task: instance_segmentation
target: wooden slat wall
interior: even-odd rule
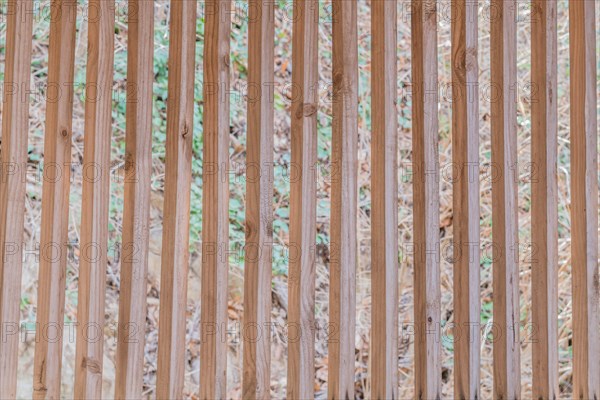
[[[454,282],[454,398],[459,399],[480,399],[480,336],[474,328],[480,325],[480,259],[479,250],[480,246],[479,165],[479,110],[478,81],[479,72],[478,57],[478,3],[467,0],[453,0],[451,4],[452,28],[452,132],[453,190]]]
[[[328,399],[348,399],[354,397],[356,294],[357,242],[357,207],[358,191],[357,186],[358,164],[358,52],[357,25],[357,1],[334,0],[332,4],[333,42],[333,114],[331,186],[331,200],[330,278],[329,304],[330,314],[329,322],[332,334],[329,338],[328,392]]]
[[[102,378],[105,313],[105,297],[108,239],[111,140],[112,124],[112,99],[115,17],[114,2],[103,0],[89,0],[90,15],[88,22],[88,59],[86,73],[86,90],[83,174],[83,190],[81,212],[80,246],[78,290],[76,359],[74,397],[79,398],[102,398]]]
[[[115,13],[114,1],[89,0],[83,181],[75,385],[75,398],[102,398],[104,307],[108,237]],[[571,0],[569,4],[570,45],[572,282],[573,286],[573,398],[600,398],[600,294],[598,263],[597,94],[595,2]],[[171,0],[165,191],[157,383],[156,398],[183,398],[186,355],[186,324],[197,0]],[[274,3],[249,0],[249,31],[246,249],[245,253],[243,399],[270,398],[270,331],[273,223],[273,179],[274,95],[270,84],[274,78]],[[291,130],[292,139],[287,398],[314,399],[315,300],[319,1],[294,0]],[[372,0],[372,78],[372,324],[369,398],[398,399],[398,333],[397,30],[397,1]],[[229,243],[229,112],[231,0],[208,0],[205,4],[203,217],[200,399],[227,398],[227,291]],[[49,334],[62,331],[64,317],[70,173],[73,106],[73,82],[76,33],[76,1],[52,0],[52,7],[66,17],[51,19],[48,74],[40,260],[33,398],[60,398],[62,340],[48,340]],[[152,110],[154,2],[129,0],[125,202],[115,399],[142,398],[143,384],[148,239],[152,164]],[[455,399],[480,398],[480,339],[471,329],[480,319],[479,272],[479,129],[477,4],[467,0],[451,0],[454,249]],[[354,398],[357,241],[358,61],[357,2],[333,0],[333,129],[330,286],[330,317],[328,399]],[[494,266],[494,399],[521,399],[517,178],[517,115],[516,0],[491,0],[491,76]],[[536,334],[533,344],[533,398],[559,398],[558,365],[557,0],[532,0],[532,222],[532,318]],[[441,399],[438,107],[437,1],[411,0],[412,35],[415,300],[415,399]],[[0,189],[0,398],[15,399],[17,386],[22,250],[24,227],[29,102],[20,91],[30,86],[33,0],[8,1]]]
[[[397,154],[398,150],[396,96],[397,98],[397,5],[396,1],[372,0],[371,6],[372,52],[371,77],[371,116],[372,120],[371,161],[372,166],[371,177],[371,243],[372,287],[370,399],[398,399],[398,373],[397,369],[398,345],[398,169]]]
[[[203,191],[202,272],[201,331],[200,399],[226,399],[227,367],[227,354],[228,344],[224,339],[228,321],[227,304],[229,240],[229,150],[230,116],[229,91],[230,58],[229,49],[231,22],[230,0],[210,0],[205,3],[204,69],[204,119],[203,123],[204,141]]]
[[[520,399],[520,350],[519,329],[520,325],[519,298],[518,231],[517,182],[516,170],[517,160],[517,125],[516,102],[513,91],[517,84],[516,41],[517,5],[515,0],[491,0],[491,7],[495,15],[491,20],[491,73],[492,89],[491,112],[492,164],[497,172],[497,177],[492,182],[492,210],[494,254],[493,273],[493,285],[494,301],[493,316],[496,327],[493,347],[494,367],[494,398],[511,399]]]
[[[437,66],[437,1],[428,1],[414,0],[412,4],[412,78],[414,87],[413,92],[413,161],[414,169],[413,180],[414,236],[414,283],[415,357],[415,398],[420,399],[441,399],[441,345],[439,333],[441,328],[440,290],[439,185]]]
[[[154,2],[143,0],[128,0],[128,47],[126,125],[125,186],[123,220],[123,237],[121,267],[121,280],[119,304],[118,333],[116,360],[116,399],[142,399],[144,361],[144,348],[146,332],[146,302],[151,180],[152,170],[152,85],[154,81],[153,56],[154,48]]]
[[[293,19],[292,60],[291,153],[291,169],[289,260],[288,359],[287,384],[287,399],[310,399],[314,397],[314,357],[315,323],[314,308],[315,304],[316,220],[316,210],[317,122],[318,100],[318,36],[319,4],[318,0],[294,0]]]
[[[558,136],[557,93],[557,2],[553,0],[536,0],[532,3],[531,40],[531,60],[532,82],[536,95],[531,103],[532,127],[531,153],[534,174],[531,183],[532,197],[531,201],[532,229],[532,321],[537,339],[532,344],[533,363],[532,367],[533,377],[532,394],[534,399],[554,399],[560,396],[558,385],[558,219],[557,146]]]
[[[274,18],[274,4],[257,0],[249,0],[248,53],[248,117],[246,163],[246,234],[244,280],[243,346],[244,350],[243,371],[243,399],[266,399],[270,397],[270,377],[271,353],[270,348],[271,296],[273,225],[273,172],[274,94],[270,89],[269,84],[274,81],[274,51],[275,41]]]
[[[76,37],[76,3],[69,0],[53,0],[52,6],[66,17],[53,19],[50,24],[48,72],[48,85],[46,105],[46,127],[44,141],[44,160],[45,168],[42,197],[42,216],[35,352],[34,365],[33,398],[37,399],[52,398],[60,398],[65,294],[69,213],[70,168],[68,166],[71,161],[73,100],[73,84]],[[59,340],[48,340],[57,336]]]
[[[600,291],[598,265],[598,155],[597,94],[595,1],[573,0],[569,2],[570,51],[571,153],[571,230],[573,313],[573,399],[600,399]]]
[[[0,320],[2,332],[0,343],[0,398],[14,398],[16,394],[20,316],[22,261],[26,183],[24,176],[28,158],[29,98],[21,92],[30,86],[33,17],[30,11],[34,5],[32,0],[6,2],[6,59],[4,77],[2,120],[2,142],[0,186]]]
[[[197,0],[171,0],[170,12],[169,69],[165,174],[165,190],[162,245],[158,356],[156,398],[181,398],[183,394],[186,344],[186,316],[189,251],[189,228],[192,150],[194,103],[196,28]]]

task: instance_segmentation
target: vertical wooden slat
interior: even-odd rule
[[[517,80],[516,45],[516,14],[517,6],[515,0],[491,0],[491,7],[491,114],[492,164],[497,174],[492,182],[492,210],[494,255],[493,272],[493,291],[494,295],[493,316],[495,325],[493,350],[494,364],[494,398],[511,399],[520,399],[519,287],[517,179],[516,173],[517,159],[517,123],[515,91]]]
[[[292,62],[291,155],[291,173],[289,261],[288,360],[287,399],[314,399],[314,341],[315,337],[314,322],[316,256],[315,252],[316,234],[316,174],[318,91],[318,28],[319,4],[317,0],[294,0],[292,52]]]
[[[33,0],[6,2],[6,48],[3,107],[2,114],[2,144],[0,176],[0,317],[2,336],[0,343],[0,398],[8,399],[16,397],[19,337],[22,259],[22,250],[26,191],[25,170],[27,165],[29,101],[27,93],[30,85],[33,15]]]
[[[273,163],[274,108],[274,94],[268,85],[274,80],[274,45],[275,41],[274,20],[274,4],[260,0],[249,0],[248,55],[248,121],[246,163],[246,234],[244,280],[243,346],[244,350],[243,371],[243,399],[268,399],[270,395],[270,343],[272,256],[273,230],[273,175],[270,171]]]
[[[453,179],[454,293],[454,322],[455,326],[454,345],[454,398],[459,399],[479,399],[480,375],[480,340],[477,328],[480,320],[479,231],[480,212],[479,199],[479,144],[478,47],[478,3],[470,0],[453,0],[451,4],[452,19],[452,137]]]
[[[200,399],[226,399],[227,363],[227,341],[222,339],[227,328],[228,318],[227,314],[229,223],[229,162],[230,106],[229,102],[230,62],[230,0],[208,0],[206,4],[204,63],[204,112],[203,131],[204,135],[203,168],[202,294],[201,311]]]
[[[152,167],[152,99],[154,35],[154,1],[130,0],[128,4],[128,52],[125,175],[125,189],[123,219],[123,235],[117,347],[116,360],[115,399],[142,399],[143,380],[146,309],[147,269],[149,232],[150,198]]]
[[[415,345],[415,398],[420,399],[439,399],[441,395],[441,349],[439,337],[441,313],[440,307],[439,196],[438,116],[437,79],[437,18],[436,1],[412,0],[412,79],[415,86],[413,98],[413,154],[414,174],[413,178],[414,236],[414,296],[415,300],[414,317],[416,330]]]
[[[112,99],[115,17],[114,2],[103,0],[89,0],[88,33],[88,58],[86,74],[86,89],[82,203],[81,208],[81,231],[77,320],[77,334],[74,397],[79,398],[102,398],[102,377],[105,313],[105,295],[108,242],[108,235],[112,115]]]
[[[598,190],[597,95],[595,1],[571,0],[569,4],[570,51],[571,149],[571,230],[573,313],[573,399],[600,399],[600,278],[598,274]]]
[[[52,0],[52,7],[63,17],[51,19],[50,26],[47,99],[46,104],[46,128],[44,142],[44,161],[45,167],[42,198],[42,216],[36,334],[33,392],[34,399],[60,398],[64,315],[67,253],[69,203],[71,150],[73,102],[73,85],[76,33],[76,19],[77,13],[76,2],[72,0]]]
[[[371,103],[372,125],[371,154],[372,171],[371,194],[372,198],[371,213],[371,263],[372,273],[371,356],[371,389],[370,398],[375,399],[398,399],[398,393],[398,243],[398,232],[397,117],[396,103],[397,93],[397,5],[396,1],[372,0],[371,5],[372,45],[371,84],[372,98]]]
[[[531,145],[533,173],[531,184],[532,196],[531,207],[532,229],[532,320],[537,339],[532,342],[533,371],[532,394],[534,399],[554,399],[559,397],[558,380],[558,212],[557,160],[558,121],[557,108],[557,2],[553,0],[534,0],[532,5],[531,38],[531,58],[532,82],[536,95],[532,102],[532,141]]]
[[[329,339],[328,399],[348,399],[354,397],[355,335],[357,245],[357,228],[358,108],[358,50],[357,27],[357,1],[334,0],[332,12],[333,22],[333,94],[332,161],[331,180],[332,184],[331,201],[330,289],[329,299],[330,317],[329,322],[333,333]]]
[[[171,0],[170,15],[169,64],[165,174],[165,191],[162,246],[159,340],[156,397],[162,399],[183,397],[186,345],[186,323],[187,287],[189,263],[189,229],[194,102],[196,26],[197,0]]]

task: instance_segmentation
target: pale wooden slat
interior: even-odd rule
[[[453,181],[454,292],[454,323],[456,332],[454,336],[454,398],[459,399],[480,399],[480,338],[476,328],[480,321],[480,258],[479,253],[480,239],[479,225],[480,217],[479,194],[479,140],[478,53],[478,4],[469,0],[453,0],[451,4],[452,20],[452,133]]]
[[[110,184],[110,157],[111,153],[113,64],[114,56],[114,29],[115,23],[114,2],[102,0],[90,0],[89,7],[95,14],[88,19],[88,59],[86,73],[86,92],[83,173],[83,189],[81,212],[80,248],[78,290],[76,360],[74,397],[79,398],[102,398],[102,378],[105,313],[105,295],[108,240],[108,232]]]
[[[128,4],[128,56],[126,120],[125,189],[123,219],[123,236],[121,266],[121,280],[119,304],[118,335],[116,359],[115,399],[142,399],[146,316],[147,264],[148,256],[150,201],[152,166],[152,101],[154,34],[154,2],[145,0],[130,0]]]
[[[52,7],[63,15],[72,17],[52,19],[50,25],[48,72],[48,85],[46,105],[46,127],[44,141],[44,160],[45,168],[42,197],[42,215],[36,332],[34,367],[33,395],[34,399],[60,398],[64,315],[67,256],[70,174],[72,127],[73,103],[73,83],[76,37],[76,3],[70,0],[52,0]]]
[[[516,42],[517,1],[492,0],[491,7],[495,16],[491,20],[491,79],[494,97],[491,104],[492,163],[499,175],[492,182],[492,210],[494,254],[493,273],[493,286],[494,300],[493,315],[497,335],[494,339],[493,351],[494,365],[494,398],[513,399],[520,398],[519,283],[518,242],[518,218],[516,165],[517,161],[517,134],[516,101],[513,94],[517,83]]]
[[[227,313],[229,224],[229,162],[230,106],[229,102],[230,60],[230,0],[208,0],[206,4],[204,47],[204,111],[203,132],[204,136],[203,163],[203,193],[202,270],[201,333],[202,340],[200,354],[200,396],[202,400],[226,398],[227,365],[227,341],[222,339],[223,331],[227,329],[228,317]]]
[[[162,245],[160,306],[159,317],[159,338],[156,397],[162,399],[182,398],[185,374],[187,285],[189,264],[189,229],[194,101],[196,29],[197,0],[172,0],[170,8],[169,67],[165,174],[165,190]]]
[[[600,399],[600,289],[598,271],[598,206],[597,97],[596,93],[597,77],[596,66],[595,1],[573,0],[569,2],[570,51],[571,149],[571,227],[573,314],[573,399]]]
[[[2,340],[0,340],[0,399],[10,399],[16,396],[19,337],[22,261],[22,250],[26,191],[25,170],[27,164],[29,101],[23,100],[24,90],[29,90],[30,83],[33,17],[31,13],[33,9],[33,0],[7,1],[6,28],[6,49],[2,119],[2,138],[0,196],[0,321],[2,328]]]
[[[557,110],[557,2],[553,0],[536,0],[532,2],[531,41],[531,65],[532,83],[536,94],[531,104],[532,120],[532,141],[531,145],[533,172],[531,184],[532,196],[531,202],[532,234],[532,323],[535,328],[535,339],[532,343],[533,372],[532,393],[534,399],[554,399],[560,396],[558,385],[558,209],[557,164],[558,119]]]
[[[372,273],[371,354],[371,369],[370,373],[371,387],[370,399],[394,399],[398,398],[398,247],[398,209],[397,112],[396,107],[397,85],[397,5],[395,1],[373,0],[371,4],[371,23],[372,27],[371,102],[372,124],[371,155],[372,170],[371,175],[371,265]]]
[[[273,176],[272,172],[274,123],[274,95],[269,85],[274,80],[274,4],[260,0],[249,0],[248,39],[248,99],[246,167],[246,234],[244,280],[243,346],[244,350],[243,369],[243,399],[270,399],[270,343],[272,256],[273,230]]]
[[[438,112],[437,89],[437,18],[435,1],[414,0],[412,4],[412,79],[415,86],[413,100],[413,159],[414,171],[413,176],[414,240],[414,317],[416,329],[415,344],[415,398],[420,399],[441,399],[441,347],[438,333],[440,328],[441,312],[440,307],[439,198]]]
[[[329,307],[330,311],[329,324],[332,328],[329,340],[328,399],[354,399],[355,336],[356,302],[357,234],[357,227],[358,109],[358,52],[357,29],[357,1],[334,0],[332,5],[333,27],[333,122],[332,130],[331,207],[330,278]]]
[[[294,0],[292,51],[292,88],[291,129],[290,221],[288,290],[289,294],[288,325],[288,352],[287,399],[314,399],[314,320],[316,257],[315,253],[316,233],[316,180],[315,167],[317,160],[318,62],[318,0]]]

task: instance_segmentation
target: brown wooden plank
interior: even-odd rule
[[[597,77],[596,66],[595,1],[573,0],[569,2],[570,52],[571,150],[571,227],[573,314],[573,399],[600,399],[600,291],[598,267],[598,206],[597,97],[596,93]]]
[[[415,397],[426,399],[441,399],[441,349],[439,335],[441,315],[440,302],[440,292],[439,184],[438,125],[437,76],[437,14],[435,1],[412,0],[412,79],[415,86],[413,102],[413,160],[414,170],[413,179],[414,235],[414,296],[415,300],[414,317],[416,330],[415,343]]]
[[[451,4],[452,20],[452,153],[454,168],[453,184],[454,288],[454,398],[459,399],[473,399],[480,398],[480,340],[478,331],[473,329],[480,323],[480,277],[479,273],[480,261],[479,251],[480,241],[479,223],[480,219],[479,192],[479,145],[478,48],[478,4],[469,0],[453,0]]]
[[[85,130],[84,140],[83,189],[81,212],[80,251],[78,289],[76,360],[74,397],[79,398],[102,398],[103,334],[105,319],[105,295],[108,240],[108,231],[110,184],[110,167],[112,120],[112,99],[115,17],[114,2],[102,0],[90,0],[89,9],[96,13],[88,19],[88,57],[86,77]]]
[[[329,320],[332,334],[329,338],[328,399],[345,399],[354,398],[356,295],[357,244],[357,205],[358,191],[357,186],[358,156],[358,50],[357,27],[357,1],[334,0],[332,4],[333,42],[333,105],[331,191],[331,218]]]
[[[0,340],[0,398],[12,398],[16,397],[19,338],[22,262],[22,251],[26,190],[26,182],[24,176],[28,158],[29,100],[23,101],[23,90],[30,88],[33,17],[31,13],[33,0],[18,1],[10,1],[6,3],[6,49],[2,119],[2,138],[0,196],[0,321],[2,328],[2,340]]]
[[[167,132],[165,170],[165,191],[162,246],[159,340],[156,398],[182,398],[185,374],[187,285],[189,264],[189,229],[194,101],[196,29],[197,0],[172,0],[170,10],[169,70],[167,114]]]
[[[556,98],[557,94],[557,2],[553,0],[534,0],[532,4],[531,38],[531,56],[532,84],[536,94],[531,104],[532,110],[532,141],[531,145],[533,170],[531,183],[532,197],[531,205],[532,227],[532,321],[535,331],[535,338],[532,342],[533,371],[532,394],[534,399],[554,399],[560,396],[558,385],[558,208],[557,163],[558,120]]]
[[[243,369],[243,399],[270,399],[270,343],[272,258],[273,228],[273,166],[274,106],[274,95],[269,85],[274,80],[274,45],[275,41],[274,20],[274,4],[260,0],[249,0],[248,53],[248,122],[246,160],[246,233],[244,280],[243,346],[244,350]]]
[[[398,247],[398,209],[397,112],[396,108],[397,86],[397,2],[382,0],[372,0],[371,6],[372,44],[371,97],[372,130],[371,149],[371,197],[371,265],[372,273],[371,354],[371,389],[370,398],[375,399],[398,399],[398,393]]]
[[[42,215],[36,334],[34,365],[33,395],[34,399],[60,398],[65,294],[67,255],[70,177],[71,150],[73,103],[73,86],[76,34],[76,2],[69,0],[53,0],[51,4],[54,10],[60,10],[61,14],[69,17],[51,19],[50,26],[48,72],[48,86],[46,104],[46,126],[44,142],[44,157],[45,171],[43,176]]]
[[[129,0],[128,5],[128,53],[126,126],[125,185],[123,220],[123,234],[117,347],[116,360],[115,399],[142,399],[144,364],[144,349],[146,329],[146,302],[151,180],[152,170],[152,110],[153,100],[152,85],[154,81],[153,59],[154,43],[154,2],[145,0]]]
[[[493,94],[491,109],[492,163],[498,174],[492,183],[492,210],[494,255],[493,272],[493,285],[494,299],[493,316],[496,327],[493,347],[494,367],[494,398],[511,399],[520,399],[519,283],[518,244],[518,213],[516,164],[517,166],[517,127],[516,100],[512,94],[517,82],[516,43],[516,1],[492,0],[491,5],[495,17],[491,19],[491,79]]]
[[[230,108],[229,100],[230,64],[229,44],[231,24],[230,17],[231,0],[208,0],[205,5],[206,9],[204,47],[204,117],[203,125],[204,141],[203,191],[202,272],[201,331],[200,399],[226,399],[227,363],[227,341],[222,339],[223,332],[227,330],[228,317],[227,313],[229,225],[229,160]]]
[[[317,0],[294,0],[292,51],[292,88],[291,129],[291,169],[289,261],[288,287],[289,295],[288,324],[288,348],[287,399],[314,399],[314,342],[315,338],[314,321],[316,257],[315,253],[316,235],[316,182],[315,167],[317,160],[317,150],[318,74],[318,12],[319,8]]]

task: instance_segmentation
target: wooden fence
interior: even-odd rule
[[[510,92],[517,79],[516,1],[491,0],[492,159],[498,174],[493,183],[493,236],[496,253],[493,275],[495,337],[493,355],[494,399],[520,399],[519,301],[530,301],[538,339],[533,345],[533,399],[558,399],[557,280],[557,0],[531,0],[531,72],[538,94],[532,104],[532,161],[538,170],[532,186],[532,238],[538,249],[532,265],[532,298],[519,299],[517,180],[512,167],[517,161],[517,109]],[[169,70],[158,363],[156,397],[162,399],[182,398],[184,379],[188,252],[193,124],[203,124],[204,149],[201,328],[208,332],[227,323],[228,262],[218,250],[228,246],[229,184],[219,173],[229,160],[229,60],[230,22],[224,16],[230,0],[207,0],[204,6],[204,121],[193,121],[197,0],[171,0]],[[569,4],[570,47],[572,276],[573,294],[573,399],[600,398],[600,288],[598,272],[598,203],[595,2],[571,0]],[[371,0],[372,183],[372,300],[369,398],[398,399],[398,284],[397,33],[397,1]],[[115,12],[112,0],[89,0],[83,187],[74,393],[76,398],[102,398],[103,340],[90,340],[86,325],[104,325],[109,176],[101,171],[110,164]],[[144,327],[150,201],[154,4],[147,0],[129,0],[125,198],[115,399],[141,399],[145,340]],[[441,319],[440,298],[437,32],[436,1],[412,0],[410,7],[412,40],[414,205],[414,243],[415,399],[441,399],[441,349],[435,333]],[[318,54],[318,0],[294,0],[291,129],[291,158],[298,178],[291,181],[288,326],[296,327],[298,340],[289,341],[287,388],[288,399],[314,398],[314,337],[316,209],[317,197],[313,167],[317,162]],[[354,399],[355,320],[357,253],[357,182],[358,92],[357,1],[333,0],[333,165],[331,210],[330,323],[338,327],[329,343],[328,398]],[[32,0],[7,1],[6,56],[2,118],[2,172],[0,184],[0,322],[0,399],[15,399],[19,340],[13,329],[19,325],[22,255],[26,186],[15,169],[27,163],[28,104],[12,87],[29,87],[32,44]],[[273,1],[248,0],[248,85],[256,92],[248,102],[247,161],[247,176],[243,323],[250,328],[270,323],[273,220],[271,175],[260,170],[273,162],[274,111],[272,93],[267,83],[273,81],[274,35]],[[479,171],[468,166],[479,165],[479,100],[464,94],[479,81],[477,2],[452,0],[452,105],[455,325],[464,328],[480,321],[480,258],[471,246],[479,247]],[[39,338],[48,327],[61,328],[64,320],[66,259],[70,177],[50,179],[46,172],[43,187],[37,321]],[[71,156],[73,94],[47,102],[44,154],[46,169],[64,164]],[[73,88],[76,19],[61,17],[52,19],[48,66],[48,100],[52,86]],[[480,334],[463,328],[454,340],[455,399],[480,398]],[[270,338],[259,335],[243,344],[243,399],[264,399],[270,396]],[[42,340],[35,344],[33,398],[60,399],[62,340]],[[201,345],[200,399],[226,399],[227,344],[215,334]],[[57,15],[66,16],[77,3],[72,0],[51,0]]]

